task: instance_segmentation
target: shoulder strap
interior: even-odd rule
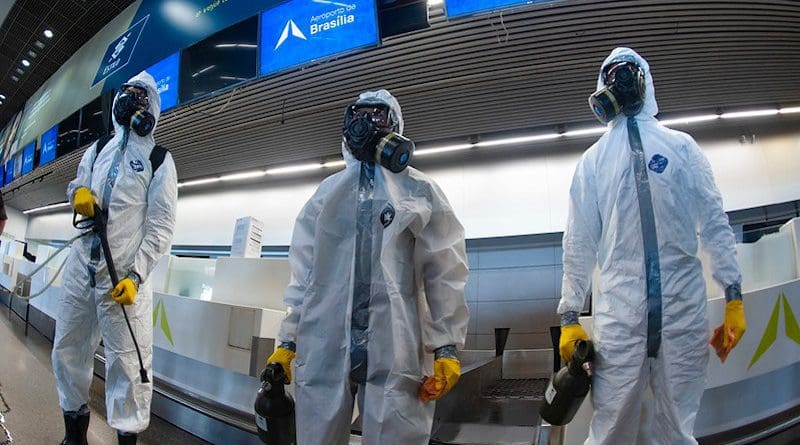
[[[152,175],[154,176],[157,170],[163,163],[168,152],[168,150],[164,147],[159,145],[155,145],[151,152],[149,160],[151,164]]]
[[[95,158],[92,163],[92,169],[93,171],[94,162],[96,161],[97,157],[103,149],[112,138],[113,136],[109,134],[102,136],[97,142],[95,148],[96,153]]]

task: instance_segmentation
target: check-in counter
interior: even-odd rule
[[[743,298],[747,321],[747,331],[736,348],[731,353],[723,365],[710,347],[705,389],[695,426],[695,437],[716,437],[741,428],[744,435],[749,434],[746,427],[761,422],[777,422],[780,414],[800,406],[800,330],[797,319],[800,313],[800,220],[796,218],[783,225],[779,232],[765,235],[755,243],[737,245],[737,256],[743,275]],[[582,444],[587,437],[592,413],[591,397],[587,397],[574,419],[565,429],[565,445]],[[711,279],[710,272],[705,270],[709,298],[707,307],[709,327],[711,331],[723,321],[725,301],[722,291]],[[643,410],[642,423],[651,422],[652,410],[652,399],[648,399]],[[580,323],[591,333],[591,317],[582,317]]]

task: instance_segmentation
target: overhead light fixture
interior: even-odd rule
[[[28,67],[32,64],[26,59],[22,59],[21,62],[23,66]]]
[[[247,78],[231,76],[219,76],[219,79],[223,80],[227,80],[242,81],[248,80]]]
[[[15,76],[17,75],[12,75],[11,78],[13,81],[17,82],[19,81],[19,77]]]
[[[30,50],[26,53],[32,58],[36,58],[38,55],[37,53],[32,50]]]
[[[69,202],[65,202],[61,203],[53,204],[44,206],[23,211],[22,214],[29,214],[60,208],[67,207],[71,206]]]
[[[800,113],[800,107],[787,107],[785,108],[781,108],[779,111],[780,114],[785,114]]]
[[[306,171],[309,171],[323,168],[323,164],[319,163],[314,163],[310,164],[304,164],[293,166],[281,167],[269,169],[265,170],[266,174],[271,175],[287,174]]]
[[[34,43],[34,47],[35,46],[40,49],[43,49],[45,47],[44,43],[38,40],[37,39]]]
[[[261,177],[266,175],[266,170],[259,170],[257,171],[253,171],[233,174],[222,176],[219,179],[223,181],[231,181],[247,179]]]
[[[766,110],[755,110],[738,112],[734,112],[724,113],[720,115],[721,118],[728,119],[754,117],[769,116],[778,114],[780,110],[774,109],[768,109]]]
[[[54,33],[49,29],[45,29],[43,32],[44,36],[49,39],[53,37],[54,35]]]
[[[475,144],[476,147],[490,147],[495,146],[517,144],[547,140],[559,138],[561,135],[557,133],[551,133],[549,134],[543,134],[527,136],[509,138],[487,141],[482,141]]]
[[[6,98],[6,96],[2,94],[0,94],[0,98],[1,100],[5,100]]]
[[[414,157],[441,153],[448,152],[464,150],[469,149],[476,146],[473,144],[457,144],[453,145],[419,149],[414,152]]]
[[[576,137],[594,135],[603,133],[608,129],[604,126],[598,126],[596,127],[592,127],[583,129],[568,131],[562,134],[562,136],[567,137]]]
[[[675,125],[682,125],[715,120],[720,118],[720,116],[716,114],[705,115],[691,116],[683,118],[678,118],[661,120],[659,121],[662,125],[666,126]]]
[[[189,181],[181,183],[178,184],[178,187],[190,186],[208,184],[217,182],[221,181],[221,179],[217,177],[213,177],[215,178],[209,178]]]
[[[191,76],[194,78],[203,73],[215,68],[217,66],[215,65],[212,65],[205,67],[198,71],[192,74]]]
[[[331,161],[323,163],[322,166],[325,168],[334,168],[341,167],[346,165],[346,161],[342,160],[339,160],[335,161]]]
[[[218,44],[214,46],[217,48],[257,48],[257,44],[235,43],[225,43],[223,44]]]
[[[23,75],[24,73],[24,72],[21,68],[17,67],[15,70],[18,74]]]

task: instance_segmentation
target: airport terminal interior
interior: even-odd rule
[[[0,0],[0,181],[2,197],[0,248],[0,444],[172,444],[365,445],[800,444],[800,2],[789,0],[679,1],[619,0]]]

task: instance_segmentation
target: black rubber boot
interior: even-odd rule
[[[88,406],[84,404],[78,411],[64,411],[65,436],[60,445],[88,445],[87,440],[87,433],[89,425],[90,417]]]
[[[137,433],[124,433],[118,432],[118,445],[136,445],[137,441]]]

